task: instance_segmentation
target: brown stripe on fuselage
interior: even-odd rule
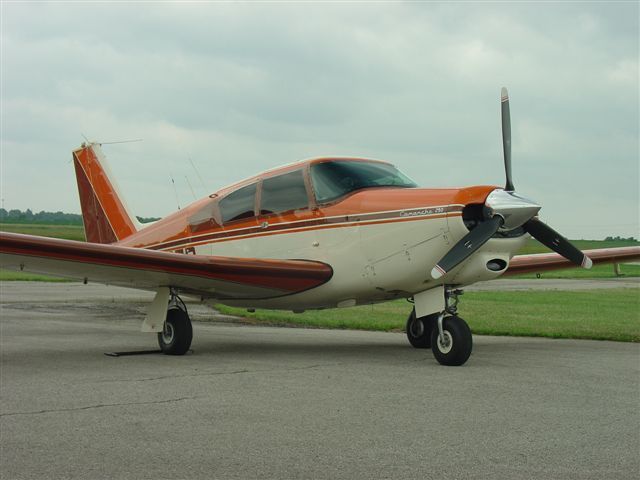
[[[283,222],[270,224],[266,227],[259,225],[252,227],[213,232],[157,244],[145,247],[154,250],[177,249],[209,243],[215,243],[232,240],[252,238],[277,234],[295,233],[308,230],[351,227],[355,225],[371,225],[398,222],[442,218],[448,215],[461,215],[462,205],[449,205],[447,206],[429,207],[392,211],[318,218],[313,218],[292,222]]]

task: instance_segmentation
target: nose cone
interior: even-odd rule
[[[485,204],[490,210],[493,215],[499,215],[505,220],[501,230],[511,230],[520,226],[536,215],[541,208],[541,206],[535,202],[519,195],[514,192],[510,192],[500,189],[496,189],[488,195]]]

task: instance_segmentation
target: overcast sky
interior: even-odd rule
[[[389,160],[423,186],[504,185],[500,119],[500,86],[508,86],[511,98],[514,182],[518,192],[542,203],[541,218],[571,238],[602,238],[607,235],[639,236],[639,2],[629,2],[449,3],[97,3],[52,3],[2,2],[1,75],[1,194],[4,208],[80,212],[70,152],[87,137],[102,143],[142,138],[142,142],[103,146],[124,197],[136,215],[163,216],[178,208],[170,177],[174,177],[180,206],[197,197],[268,168],[306,158],[331,155],[361,156]]]

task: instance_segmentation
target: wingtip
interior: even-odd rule
[[[591,269],[593,265],[593,263],[591,259],[588,256],[584,255],[582,263],[582,267],[586,269]]]
[[[431,277],[436,280],[442,277],[446,272],[438,265],[437,265],[432,269],[431,273]]]

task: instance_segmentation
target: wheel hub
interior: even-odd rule
[[[453,339],[449,331],[445,330],[440,334],[438,335],[437,340],[437,344],[438,348],[441,353],[445,354],[449,353],[452,349],[453,345]]]
[[[420,337],[424,334],[424,330],[425,330],[423,322],[417,319],[414,319],[410,326],[410,331],[413,337]]]
[[[173,341],[174,333],[174,329],[172,325],[168,322],[165,322],[163,329],[162,335],[162,339],[164,343],[168,345],[169,344]]]

